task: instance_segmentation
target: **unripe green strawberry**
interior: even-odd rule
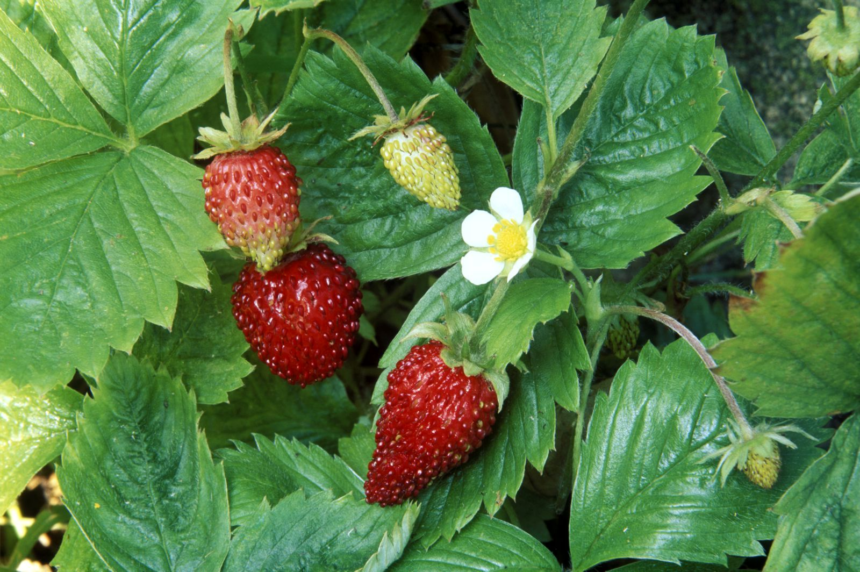
[[[625,316],[620,316],[616,322],[610,325],[607,335],[606,343],[609,350],[620,360],[624,360],[634,355],[640,332],[638,319],[634,317],[628,318]]]
[[[427,122],[428,118],[423,112],[423,108],[436,95],[432,95],[415,104],[407,112],[404,107],[397,116],[376,116],[374,125],[366,127],[355,134],[352,139],[367,135],[375,135],[376,141],[385,140],[380,150],[384,165],[388,169],[395,181],[413,195],[433,207],[454,210],[458,207],[461,194],[457,169],[451,149],[445,137]]]
[[[451,150],[444,136],[428,123],[419,123],[402,130],[386,135],[381,151],[385,167],[389,170],[396,182],[418,198],[433,207],[455,210],[459,204],[460,192],[458,173]]]
[[[781,462],[780,454],[778,448],[774,445],[772,454],[767,456],[758,454],[755,450],[749,451],[745,464],[741,468],[743,472],[752,483],[764,489],[771,489],[776,482],[778,478]]]

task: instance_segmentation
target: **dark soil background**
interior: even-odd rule
[[[696,0],[686,1],[652,0],[646,13],[651,18],[665,17],[672,26],[696,25],[700,34],[716,34],[718,45],[726,50],[730,64],[736,67],[742,84],[749,90],[778,147],[782,145],[811,115],[817,89],[826,78],[822,67],[810,63],[805,54],[805,44],[795,40],[824,3],[811,0]],[[522,100],[508,88],[496,80],[485,66],[479,64],[478,69],[460,85],[460,91],[488,126],[502,154],[511,152]],[[456,62],[468,24],[468,11],[465,1],[433,11],[410,54],[430,76],[446,72]],[[47,466],[31,483],[19,499],[20,518],[33,518],[41,511],[58,502],[58,491],[52,469]],[[357,393],[368,399],[379,371],[375,367],[382,350],[396,333],[397,324],[385,319],[376,325],[380,346],[359,352],[365,374],[358,381]],[[44,536],[32,551],[31,559],[18,570],[52,570],[48,565],[59,545],[61,531],[55,531]],[[713,208],[716,193],[711,189],[702,193],[700,200],[673,219],[686,231]],[[567,540],[568,516],[563,514],[545,524],[555,540],[547,543],[563,564],[568,565]],[[716,275],[727,269],[744,268],[737,248],[698,270]],[[8,557],[9,513],[0,520],[0,563]],[[612,15],[621,15],[632,4],[632,0],[609,0]],[[725,321],[725,301],[715,297],[710,300],[716,319]],[[378,293],[384,295],[404,285],[404,281],[389,281]],[[745,568],[761,569],[764,558],[746,560]],[[643,327],[641,340],[658,337],[656,332]],[[738,190],[744,180],[728,178],[728,184]],[[419,285],[406,301],[420,295],[423,287]],[[739,275],[736,282],[748,285],[748,278]],[[621,281],[630,274],[620,271],[616,277]],[[409,302],[403,302],[400,312],[408,311]],[[607,571],[619,562],[597,568]],[[794,163],[790,162],[784,172],[791,173]]]

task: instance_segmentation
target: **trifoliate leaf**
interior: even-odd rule
[[[260,434],[271,439],[276,435],[316,444],[328,450],[334,450],[340,437],[348,435],[358,416],[355,407],[348,398],[342,383],[336,376],[311,385],[303,389],[289,384],[283,379],[272,374],[266,366],[255,359],[256,371],[244,379],[244,386],[229,394],[229,403],[202,407],[201,427],[205,430],[210,446],[214,449],[228,446],[231,440],[253,442],[253,434]]]
[[[62,465],[57,471],[66,506],[90,543],[109,568],[125,570],[219,570],[225,558],[230,535],[227,501],[227,490],[223,469],[213,463],[206,441],[196,428],[197,413],[193,395],[189,395],[179,380],[118,352],[111,359],[78,417],[78,431],[71,435],[62,457]]]
[[[417,543],[411,545],[400,560],[388,570],[392,572],[450,572],[512,570],[527,572],[556,572],[561,569],[558,563],[546,547],[522,530],[511,524],[484,515],[480,515],[449,541],[439,541],[427,550]]]
[[[720,364],[720,373],[735,382],[732,387],[738,393],[754,401],[762,415],[786,417],[812,417],[854,410],[860,406],[860,313],[860,208],[860,196],[835,205],[806,229],[804,237],[789,244],[781,254],[779,266],[758,277],[755,286],[757,300],[735,299],[730,309],[730,324],[737,337],[723,342],[714,348],[713,355]]]
[[[111,143],[115,138],[104,120],[71,76],[43,49],[32,35],[19,29],[7,15],[0,10],[0,104],[0,139],[4,150],[0,157],[0,169],[23,169],[47,162],[97,150]]]
[[[529,99],[543,106],[555,118],[570,107],[586,88],[610,44],[612,38],[600,38],[601,27],[606,17],[606,7],[596,8],[595,0],[562,0],[551,2],[537,3],[520,0],[484,0],[477,10],[470,11],[471,20],[481,44],[479,52],[496,77]]]
[[[99,105],[119,122],[128,126],[130,135],[139,137],[210,99],[222,86],[223,37],[230,16],[241,0],[215,0],[177,4],[111,0],[82,0],[71,3],[60,0],[46,0],[40,5],[59,36],[60,46],[74,67],[82,84]]]
[[[546,323],[567,310],[571,302],[571,290],[569,285],[562,280],[550,278],[536,278],[517,282],[510,287],[492,320],[487,327],[483,340],[486,344],[487,356],[494,356],[495,367],[501,369],[516,361],[523,353],[527,352],[532,341],[534,328],[540,323]]]
[[[64,387],[57,388],[43,395],[29,387],[19,388],[9,381],[0,383],[0,466],[3,470],[0,474],[0,514],[4,513],[24,489],[29,481],[39,470],[59,456],[65,445],[68,432],[74,431],[76,424],[75,415],[82,408],[83,396],[70,388]]]
[[[229,286],[222,283],[217,275],[210,275],[212,293],[186,287],[180,288],[178,309],[171,331],[149,323],[145,326],[143,337],[134,345],[134,354],[141,359],[149,359],[157,367],[165,366],[172,376],[180,376],[185,384],[194,389],[200,404],[217,404],[228,400],[228,393],[242,386],[241,379],[251,373],[254,367],[242,357],[248,346],[241,331],[235,325],[230,302],[231,290]]]
[[[590,358],[573,312],[569,312],[544,325],[540,325],[535,329],[534,340],[528,354],[529,373],[541,384],[549,386],[557,403],[569,411],[576,411],[579,406],[579,387],[577,370],[586,371],[591,369]]]
[[[415,506],[410,503],[395,507],[384,508],[366,503],[363,498],[348,495],[335,499],[330,492],[320,492],[308,497],[301,490],[283,499],[272,510],[265,505],[260,507],[249,522],[238,529],[232,541],[223,572],[291,572],[297,570],[353,571],[361,568],[379,548],[384,536],[400,528],[407,514],[414,518]]]
[[[554,447],[555,427],[555,408],[551,388],[529,373],[512,379],[508,398],[491,434],[465,464],[438,480],[418,496],[422,509],[414,536],[425,546],[429,546],[442,536],[449,540],[475,517],[483,504],[492,516],[503,506],[507,497],[515,497],[522,483],[527,461],[539,470],[543,469],[550,450]]]
[[[236,448],[218,450],[218,456],[223,460],[229,488],[232,525],[237,526],[246,524],[254,517],[261,502],[266,499],[272,504],[276,504],[285,497],[302,488],[307,494],[329,490],[337,497],[353,492],[358,499],[363,497],[363,481],[340,458],[333,457],[320,448],[312,444],[306,446],[295,440],[291,441],[279,436],[272,441],[258,435],[255,437],[257,448],[241,443],[235,443]]]
[[[843,423],[835,435],[828,453],[814,463],[786,493],[774,509],[780,515],[779,526],[764,571],[769,572],[788,570],[808,571],[827,570],[860,570],[860,480],[858,476],[858,459],[860,455],[860,418],[856,414]]]
[[[761,118],[749,93],[741,85],[735,68],[728,66],[725,51],[719,48],[716,51],[717,62],[724,72],[720,86],[728,92],[719,101],[724,107],[716,130],[725,137],[716,143],[709,153],[710,157],[721,171],[752,176],[756,175],[776,155],[776,148],[766,126]]]
[[[679,233],[679,229],[666,218],[688,205],[709,183],[709,178],[694,176],[702,162],[689,147],[693,144],[706,153],[720,136],[714,132],[720,115],[720,71],[714,64],[714,38],[697,36],[693,28],[671,29],[662,19],[643,25],[629,38],[596,109],[586,127],[575,160],[588,160],[561,192],[541,230],[540,241],[546,244],[559,244],[568,250],[581,268],[623,268],[636,257]],[[513,154],[513,180],[516,189],[532,194],[543,176],[543,159],[536,138],[546,141],[545,118],[537,105],[525,102]],[[564,139],[579,109],[575,106],[559,120],[559,141]]]
[[[30,384],[43,391],[70,379],[76,367],[89,376],[97,376],[108,359],[109,346],[129,352],[147,321],[168,328],[172,323],[177,302],[177,281],[199,288],[208,286],[207,269],[197,250],[219,248],[223,243],[214,226],[205,215],[199,169],[153,147],[138,147],[129,153],[105,152],[58,161],[15,175],[0,175],[0,339],[17,341],[13,344],[0,344],[0,379],[10,379],[18,385]]]
[[[434,114],[431,124],[446,136],[459,171],[463,198],[460,211],[433,208],[411,195],[395,182],[370,139],[350,140],[353,134],[373,121],[382,109],[366,81],[351,62],[337,49],[332,60],[311,51],[292,94],[275,119],[278,126],[290,122],[289,136],[282,139],[285,151],[303,179],[302,216],[307,220],[332,216],[318,226],[319,231],[337,237],[339,244],[332,248],[344,255],[363,281],[412,275],[454,264],[467,250],[460,231],[461,222],[471,210],[487,208],[488,198],[495,188],[508,185],[506,172],[488,132],[482,127],[476,115],[440,77],[432,84],[409,57],[400,64],[368,45],[363,56],[395,107],[409,107],[429,94],[438,94],[426,108]]]
[[[746,556],[762,555],[764,551],[757,541],[773,537],[777,518],[767,510],[821,452],[810,439],[797,440],[797,450],[782,449],[783,466],[775,487],[768,491],[751,484],[743,474],[733,473],[723,488],[716,475],[717,460],[702,462],[707,455],[729,442],[724,433],[730,414],[708,370],[684,340],[671,343],[662,354],[649,344],[642,351],[637,365],[629,360],[616,374],[609,395],[598,393],[576,475],[571,504],[570,543],[573,570],[579,572],[606,561],[622,558],[643,558],[678,563],[682,560],[725,565],[727,554]]]

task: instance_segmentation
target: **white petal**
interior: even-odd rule
[[[500,187],[495,190],[491,196],[490,201],[490,208],[503,219],[512,219],[518,223],[522,223],[524,216],[524,212],[522,200],[518,192],[510,188]]]
[[[463,221],[461,227],[461,231],[462,237],[466,244],[473,247],[489,247],[488,237],[493,234],[493,228],[498,221],[491,213],[481,210],[476,210],[469,214]]]
[[[509,273],[507,278],[509,282],[526,266],[533,256],[533,252],[529,252],[518,259],[516,261],[513,265]]]
[[[461,259],[461,267],[463,275],[468,281],[476,285],[482,285],[491,281],[501,273],[504,268],[504,263],[495,259],[495,255],[488,253],[474,251],[470,251]]]
[[[534,253],[536,248],[536,235],[535,228],[539,221],[534,221],[530,227],[527,231],[528,249],[529,253]]]

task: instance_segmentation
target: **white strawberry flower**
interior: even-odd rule
[[[462,274],[467,280],[476,285],[486,284],[499,276],[506,276],[509,281],[526,266],[535,254],[536,244],[535,227],[538,221],[532,221],[531,213],[524,213],[522,200],[518,192],[510,188],[500,187],[493,192],[489,201],[490,211],[478,210],[472,212],[463,220],[461,231],[463,239],[471,248],[461,261]]]

